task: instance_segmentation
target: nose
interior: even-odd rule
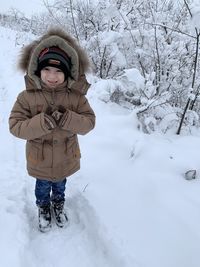
[[[57,75],[53,72],[51,70],[48,74],[48,79],[52,81],[56,80],[57,79]]]

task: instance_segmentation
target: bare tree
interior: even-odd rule
[[[197,70],[198,57],[199,45],[200,32],[195,26],[196,38],[196,48],[194,58],[194,62],[193,73],[191,89],[191,92],[192,94],[195,87],[196,76]],[[178,136],[180,134],[183,123],[188,109],[191,109],[191,111],[194,107],[195,102],[199,93],[199,88],[196,90],[195,97],[192,101],[191,96],[190,94],[189,97],[185,106],[183,113],[181,117],[181,119],[177,132]],[[188,4],[186,0],[184,0],[184,2],[186,6],[191,17],[192,18],[193,16]]]

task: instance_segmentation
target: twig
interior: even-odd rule
[[[165,25],[157,23],[149,23],[145,22],[145,24],[153,26],[152,25],[154,26],[158,26],[169,29],[175,32],[177,32],[192,38],[196,39],[196,37],[187,33],[183,32],[179,29],[175,29]]]
[[[83,190],[83,192],[85,192],[87,187],[88,187],[89,183],[87,184],[86,185]]]

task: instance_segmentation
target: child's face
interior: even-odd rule
[[[65,76],[63,72],[59,69],[55,67],[47,66],[41,70],[41,78],[42,82],[46,84],[49,88],[53,88],[52,89],[57,87],[63,83],[65,79]]]

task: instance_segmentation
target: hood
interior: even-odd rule
[[[80,75],[85,74],[89,69],[89,60],[86,54],[73,38],[66,33],[60,29],[56,28],[57,29],[50,29],[47,33],[37,40],[33,41],[32,43],[28,45],[23,47],[20,55],[19,64],[19,69],[26,73],[26,81],[30,79],[29,84],[35,84],[36,88],[41,89],[41,81],[39,77],[34,73],[37,69],[37,63],[38,57],[41,51],[42,50],[47,47],[56,46],[65,51],[71,58],[72,66],[71,71],[71,75],[73,79],[68,78],[68,87],[71,88],[74,82],[78,81]]]

